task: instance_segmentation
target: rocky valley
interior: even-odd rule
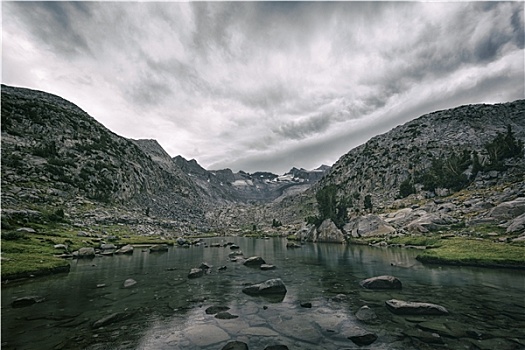
[[[78,107],[59,97],[42,92],[2,85],[2,237],[21,229],[45,231],[48,223],[100,235],[123,232],[170,240],[181,236],[204,235],[260,235],[289,237],[300,241],[379,244],[413,244],[412,236],[431,238],[426,245],[439,245],[435,240],[439,235],[469,238],[487,238],[504,243],[523,245],[525,224],[525,164],[522,143],[525,139],[525,100],[495,105],[469,105],[427,114],[375,137],[344,155],[331,167],[324,165],[312,171],[294,168],[285,174],[233,172],[229,169],[206,170],[195,161],[178,156],[173,158],[154,140],[130,140],[114,134]]]

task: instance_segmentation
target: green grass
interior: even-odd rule
[[[525,247],[521,245],[515,245],[504,243],[498,243],[487,240],[470,239],[462,238],[450,238],[452,239],[442,240],[441,245],[437,248],[425,250],[416,258],[425,263],[430,263],[456,265],[484,266],[491,267],[504,267],[525,268]]]
[[[395,237],[388,240],[388,244],[401,244],[415,246],[438,247],[444,242],[439,236],[429,236],[415,235],[413,236]]]

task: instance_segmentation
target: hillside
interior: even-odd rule
[[[36,211],[38,217],[47,213],[62,212],[74,223],[81,225],[97,222],[151,222],[151,217],[159,218],[157,224],[166,225],[184,232],[200,227],[206,229],[204,210],[210,201],[181,169],[162,160],[162,154],[153,155],[145,153],[136,141],[126,139],[111,132],[78,107],[59,97],[37,91],[2,85],[2,203],[3,225],[22,220],[27,221],[28,210]]]
[[[286,199],[267,208],[268,216],[276,218],[288,225],[291,233],[295,233],[303,225],[306,217],[317,214],[316,192],[325,187],[335,186],[339,200],[345,198],[348,205],[348,214],[344,234],[359,236],[365,226],[378,227],[388,226],[388,233],[427,232],[428,227],[436,230],[480,224],[500,225],[504,229],[512,224],[525,210],[520,201],[525,195],[525,162],[523,156],[523,143],[525,139],[525,99],[509,103],[490,105],[469,105],[427,114],[375,137],[344,155],[334,164],[329,173],[315,185],[303,193]],[[503,157],[504,152],[498,148],[509,136],[509,128],[516,147],[521,148],[521,156]],[[509,207],[518,206],[513,213],[506,216],[495,214],[496,206],[505,206],[508,201]],[[523,227],[513,232],[523,232]]]

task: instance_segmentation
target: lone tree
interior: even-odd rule
[[[351,204],[351,200],[346,199],[344,197],[338,200],[337,195],[337,187],[334,185],[329,185],[318,190],[316,194],[317,206],[319,214],[318,216],[311,216],[306,218],[306,221],[310,224],[318,226],[326,219],[331,219],[337,227],[341,228],[346,223],[347,217],[347,209]]]

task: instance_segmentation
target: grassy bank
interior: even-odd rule
[[[454,265],[515,268],[525,269],[525,247],[522,245],[514,245],[506,243],[495,242],[488,240],[457,238],[450,238],[440,242],[431,249],[427,249],[417,256],[418,260],[424,263]]]
[[[27,226],[36,232],[22,232],[14,230],[2,230],[1,237],[1,280],[8,280],[69,271],[69,261],[57,256],[67,251],[70,253],[83,247],[90,247],[99,248],[101,240],[120,246],[128,244],[174,244],[175,240],[162,239],[158,236],[142,236],[135,234],[126,226],[98,226],[90,236],[84,237],[78,235],[79,229],[65,224],[54,223],[50,224],[31,224]],[[67,245],[67,250],[54,248],[60,244]]]

